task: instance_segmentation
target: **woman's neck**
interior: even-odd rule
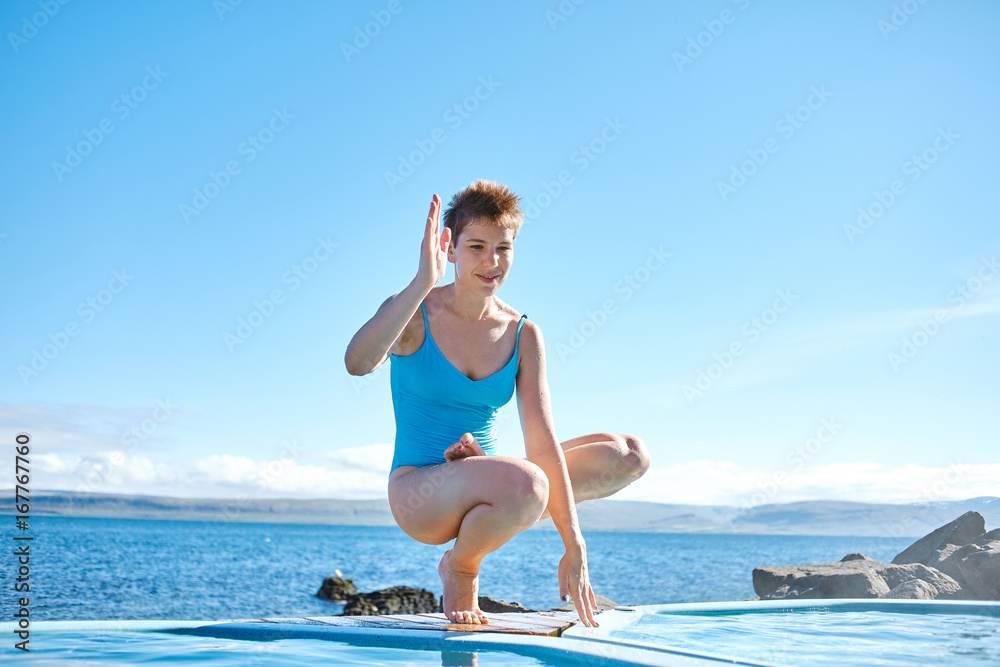
[[[448,300],[452,309],[458,316],[470,321],[481,321],[495,311],[494,296],[484,296],[467,292],[460,289],[455,281],[447,289]]]

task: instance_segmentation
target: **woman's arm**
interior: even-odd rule
[[[348,346],[345,355],[345,364],[349,373],[353,375],[363,375],[373,372],[385,361],[400,339],[406,326],[427,294],[444,277],[447,266],[447,249],[450,242],[451,230],[446,228],[439,237],[441,200],[435,193],[430,207],[421,248],[420,262],[417,275],[403,291],[386,300],[371,319],[355,334]]]
[[[548,509],[553,521],[563,540],[566,552],[559,566],[560,595],[571,594],[579,616],[585,625],[596,626],[592,610],[596,608],[596,599],[590,585],[586,557],[586,546],[579,528],[571,482],[562,449],[554,431],[545,368],[544,345],[540,330],[532,321],[526,321],[521,331],[519,368],[517,378],[518,406],[528,460],[542,468],[549,481],[549,494]]]
[[[361,376],[373,372],[386,360],[400,339],[406,326],[429,291],[423,290],[416,286],[415,281],[411,282],[403,291],[385,300],[372,318],[362,326],[349,343],[345,355],[345,364],[350,375]]]

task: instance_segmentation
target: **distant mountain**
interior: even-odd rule
[[[577,506],[581,527],[588,531],[687,533],[738,533],[755,534],[920,537],[972,509],[983,515],[988,529],[1000,526],[1000,498],[980,497],[966,500],[894,505],[821,500],[757,506],[745,509],[728,506],[713,506],[606,500],[589,501]],[[63,516],[237,522],[395,526],[387,500],[301,499],[191,499],[150,496],[42,491],[32,494],[30,505],[31,516]],[[0,514],[16,514],[13,495],[5,492],[0,499]],[[551,522],[545,522],[537,528],[555,530]]]
[[[746,509],[729,506],[704,506],[621,501],[589,501],[578,506],[578,514],[582,526],[589,530],[611,530],[641,532],[778,534],[785,535],[819,535],[920,537],[970,510],[978,511],[985,518],[988,529],[1000,526],[1000,498],[981,497],[966,500],[910,504],[875,504],[840,501],[807,501],[794,503],[761,505]]]
[[[195,499],[152,496],[52,491],[36,491],[31,495],[30,510],[32,516],[59,516],[235,522],[321,524],[335,525],[395,525],[387,499],[369,500],[318,499]],[[0,514],[15,514],[13,494],[8,493],[0,497]]]

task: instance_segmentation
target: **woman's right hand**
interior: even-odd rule
[[[417,283],[428,292],[445,276],[448,262],[447,252],[451,239],[451,230],[447,227],[441,234],[440,223],[441,200],[438,195],[434,193],[426,224],[424,238],[422,243],[419,267],[416,279]]]

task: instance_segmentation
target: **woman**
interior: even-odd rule
[[[388,484],[389,505],[402,531],[427,545],[456,541],[439,562],[444,612],[454,623],[489,623],[478,606],[478,572],[483,557],[541,519],[551,516],[566,548],[558,569],[559,592],[564,602],[571,596],[583,625],[594,626],[596,600],[589,582],[585,545],[575,513],[575,502],[609,496],[641,476],[650,463],[643,441],[628,435],[600,433],[577,437],[560,444],[554,433],[546,378],[543,341],[539,327],[495,296],[512,268],[514,238],[523,219],[517,196],[498,183],[479,180],[454,196],[444,216],[445,228],[439,237],[441,200],[435,193],[427,219],[417,275],[403,291],[387,299],[350,342],[344,359],[352,375],[366,375],[391,358],[391,384],[396,426],[394,458]],[[493,455],[496,411],[511,399],[516,388],[527,458]],[[436,288],[450,262],[455,264],[455,282]]]

